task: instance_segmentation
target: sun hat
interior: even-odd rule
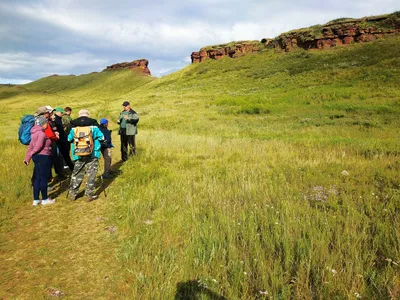
[[[100,121],[100,125],[104,125],[108,124],[108,120],[106,118],[102,118]]]
[[[89,115],[89,114],[88,110],[84,109],[80,110],[78,113],[79,117],[83,117],[84,116],[88,117]]]
[[[122,105],[123,106],[127,106],[131,104],[127,101],[124,101]]]
[[[35,117],[35,124],[39,126],[42,126],[48,122],[48,121],[45,117],[40,115],[40,117],[39,115],[36,119]]]
[[[38,108],[35,113],[35,116],[39,116],[48,112],[47,108],[45,107],[47,106],[42,106]]]
[[[46,106],[45,105],[47,112],[51,113],[55,110],[50,106]]]

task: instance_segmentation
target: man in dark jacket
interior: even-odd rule
[[[62,121],[62,118],[65,113],[65,111],[60,107],[56,107],[55,112],[55,126],[59,134],[59,138],[57,142],[56,143],[59,151],[64,159],[64,160],[71,171],[73,171],[74,167],[70,155],[70,145],[67,139],[67,134],[65,133]],[[58,163],[59,167],[60,168],[64,167],[63,166],[62,158],[58,161],[54,163]]]
[[[128,143],[130,147],[129,152],[130,155],[136,155],[136,146],[135,137],[137,133],[137,124],[139,121],[139,116],[135,111],[131,109],[129,101],[124,101],[122,105],[124,110],[120,114],[118,120],[118,124],[120,124],[119,134],[121,139],[121,151],[122,161],[126,161],[128,158]]]
[[[71,124],[71,128],[75,127],[84,126],[96,126],[98,127],[99,125],[96,119],[89,118],[89,114],[88,110],[83,109],[78,112],[79,117],[76,119],[71,121],[70,124]]]

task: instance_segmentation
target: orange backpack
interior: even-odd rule
[[[92,130],[91,126],[87,126],[83,127],[75,127],[74,130],[74,145],[75,143],[74,154],[77,156],[86,156],[90,155],[93,151],[94,145],[92,134]]]

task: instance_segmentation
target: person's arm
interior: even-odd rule
[[[136,125],[139,121],[139,117],[137,113],[135,112],[131,113],[129,113],[127,118],[127,122],[129,122],[131,124]]]
[[[57,141],[59,139],[57,135],[54,132],[51,127],[50,122],[45,131],[45,135],[51,140],[53,141]]]
[[[32,142],[32,147],[30,143],[25,159],[26,162],[29,163],[33,155],[41,151],[43,148],[45,144],[47,136],[43,134],[40,134],[36,139],[32,139],[31,144]]]
[[[105,139],[103,134],[101,130],[97,127],[92,127],[93,133],[92,131],[93,139],[98,139],[96,140],[103,141]]]
[[[118,124],[120,124],[123,118],[123,116],[122,112],[121,112],[118,118],[117,123]]]
[[[68,135],[67,139],[71,144],[74,140],[74,132],[75,128],[71,128],[71,130]]]

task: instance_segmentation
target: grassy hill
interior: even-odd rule
[[[133,77],[129,72],[92,74],[76,77],[47,77],[18,89],[0,86],[0,115],[4,121],[0,128],[2,152],[1,169],[7,170],[0,185],[0,206],[2,229],[0,253],[6,253],[21,243],[26,251],[7,260],[7,266],[20,273],[16,276],[6,272],[0,279],[4,284],[0,296],[12,297],[20,293],[45,297],[50,288],[62,290],[68,298],[113,298],[178,299],[196,295],[201,299],[224,297],[229,299],[348,298],[387,299],[400,297],[399,265],[400,261],[399,129],[400,121],[400,37],[323,51],[296,51],[287,53],[270,49],[233,60],[229,58],[190,65],[182,70],[159,79],[148,77]],[[110,117],[113,130],[123,99],[129,99],[140,116],[137,156],[118,168],[121,175],[107,183],[108,198],[101,194],[99,201],[87,204],[80,201],[71,204],[65,197],[68,183],[60,183],[56,206],[39,208],[45,221],[30,206],[30,170],[21,164],[26,148],[15,141],[19,117],[42,104],[72,106],[75,112],[81,108],[88,108],[96,118]],[[73,249],[79,249],[79,237],[86,232],[78,221],[96,223],[99,216],[105,219],[103,227],[116,229],[116,233],[106,237],[103,230],[91,231],[96,252],[90,254],[91,265],[74,258]],[[30,239],[24,235],[23,227],[37,223],[50,222],[68,238],[57,239],[56,231],[49,230]],[[41,259],[47,264],[59,256],[64,266],[55,270],[35,265],[29,256],[36,239],[41,243]],[[109,274],[104,273],[104,256],[109,255],[110,247],[117,260],[109,264]],[[113,152],[114,163],[120,159],[118,135],[112,133],[116,146]],[[44,283],[35,287],[23,283],[40,281]],[[80,217],[64,218],[71,210]],[[49,236],[57,241],[56,246],[48,240]],[[101,284],[107,274],[108,285]],[[26,221],[20,221],[21,211]],[[85,272],[73,273],[76,268]]]

